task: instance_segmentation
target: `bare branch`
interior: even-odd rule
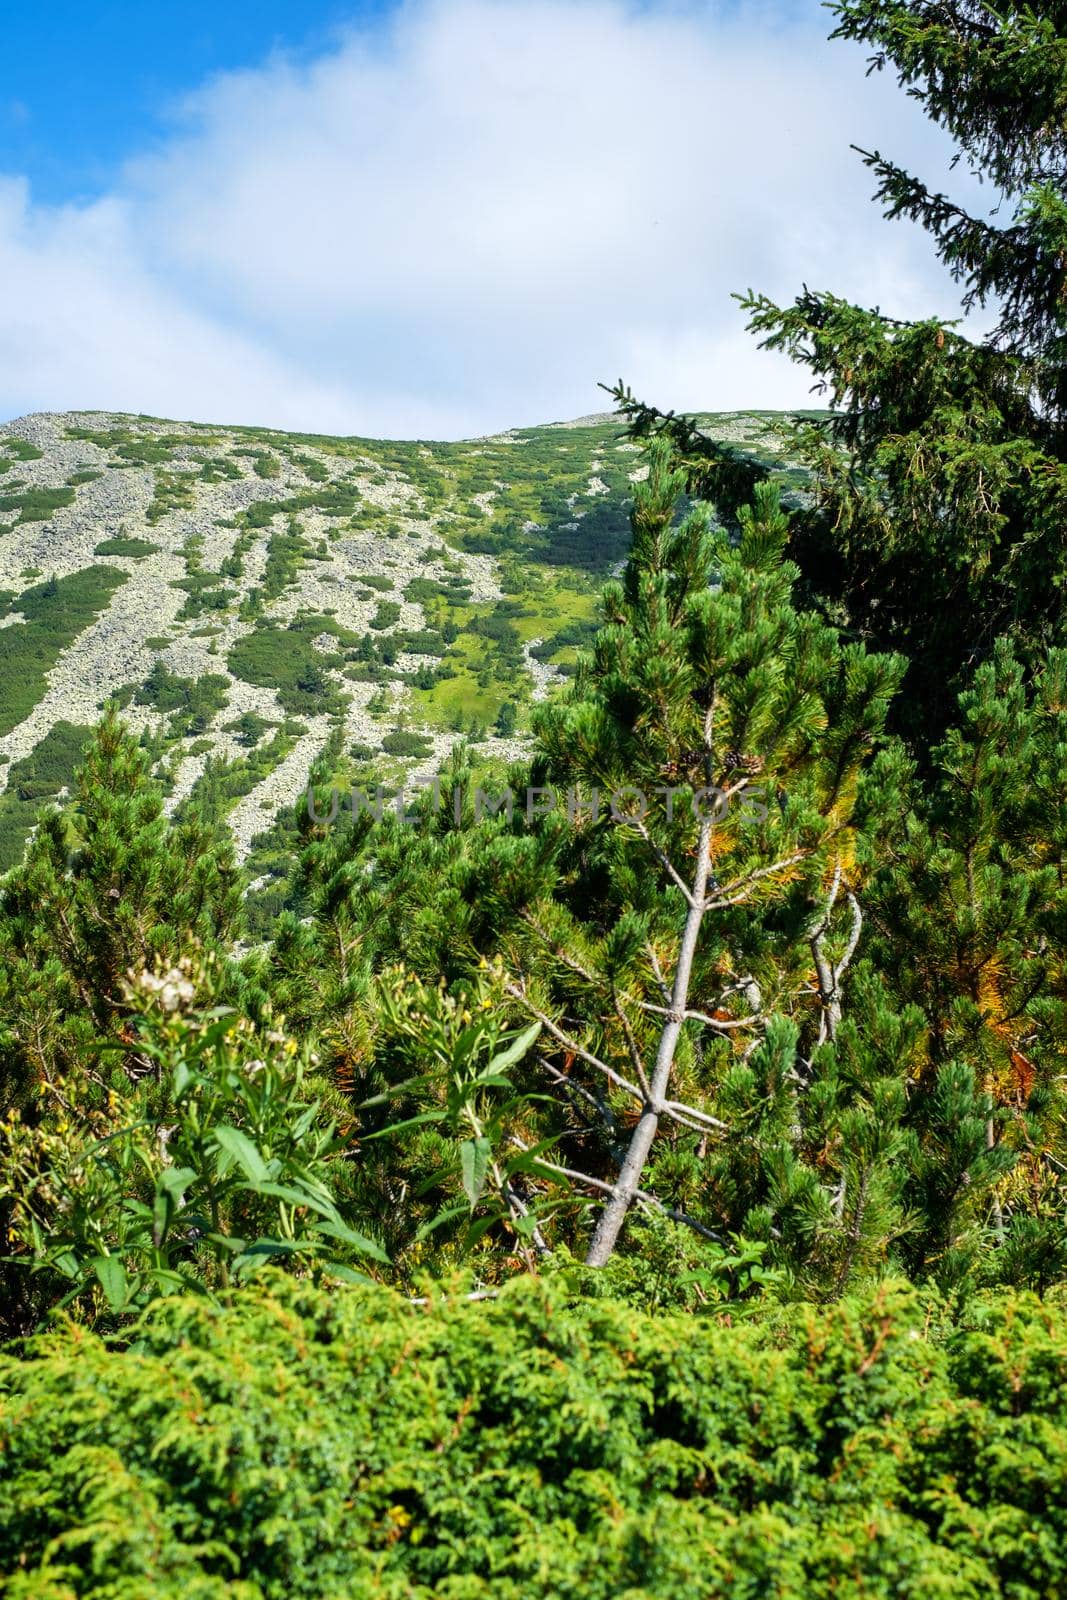
[[[841,1019],[840,981],[855,953],[862,930],[862,911],[858,900],[851,889],[845,889],[852,917],[852,925],[848,944],[839,962],[835,964],[826,954],[824,944],[842,878],[840,861],[838,861],[829,898],[823,916],[810,935],[811,948],[816,967],[819,994],[822,1010],[817,1044],[822,1044],[834,1038]]]
[[[613,1129],[615,1125],[615,1119],[608,1105],[590,1090],[558,1069],[545,1057],[537,1056],[537,1066],[549,1075],[556,1084],[582,1099],[596,1110],[600,1116]]]
[[[698,1021],[715,1031],[727,1032],[733,1029],[752,1026],[758,1019],[753,1017],[737,1019],[717,1019],[703,1012],[694,1010],[687,1010],[681,1014],[682,1021]],[[643,1010],[658,1015],[670,1017],[674,1015],[669,1008],[657,1006],[648,1002],[639,1002]]]
[[[711,1241],[720,1244],[725,1244],[723,1237],[700,1222],[677,1209],[666,1204],[648,1191],[636,1190],[633,1195],[634,1200],[661,1213],[678,1222],[689,1227]],[[538,1164],[559,1175],[608,1195],[614,1195],[614,1185],[567,1167],[538,1156]],[[529,1148],[516,1136],[511,1141],[521,1150],[525,1151]]]
[[[626,824],[633,827],[652,851],[659,863],[668,874],[685,899],[690,909],[696,909],[696,902],[690,889],[662,849],[653,839],[642,819],[628,814],[625,818]]]
[[[607,1064],[586,1050],[575,1040],[564,1032],[544,1013],[535,1007],[518,985],[508,984],[505,991],[518,1001],[530,1014],[542,1023],[548,1033],[558,1041],[562,1046],[606,1076],[612,1083],[629,1093],[643,1104],[645,1097],[640,1088],[624,1078]]]
[[[677,1120],[681,1120],[682,1115],[692,1119],[702,1128],[710,1128],[720,1131],[728,1131],[728,1124],[698,1109],[677,1101],[664,1101],[660,1108],[664,1114],[673,1117]]]
[[[848,944],[840,962],[835,967],[835,982],[839,980],[848,967],[855,954],[861,934],[863,921],[862,910],[858,899],[850,889],[846,894],[852,915],[852,927]]]
[[[532,930],[552,954],[563,964],[593,987],[603,989],[607,987],[607,981],[602,975],[591,972],[584,967],[541,927],[531,913],[524,909],[519,912],[519,916]]]
[[[638,1046],[628,1019],[626,1016],[617,991],[612,983],[612,995],[615,1013],[623,1031],[631,1061],[647,1103],[651,1102],[651,1092]]]
[[[650,940],[646,940],[646,951],[649,956],[655,978],[663,999],[669,1004],[670,998],[670,989],[665,978],[656,952]]]

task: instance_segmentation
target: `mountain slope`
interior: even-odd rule
[[[617,418],[593,417],[453,444],[340,439],[96,413],[29,416],[0,427],[0,867],[16,860],[39,804],[69,784],[86,733],[110,698],[143,736],[174,811],[190,801],[227,818],[242,858],[305,786],[311,761],[326,745],[358,781],[393,783],[430,774],[457,738],[474,739],[488,758],[519,754],[530,704],[566,673],[591,630],[599,584],[626,554],[628,497],[641,468],[639,448],[621,438]],[[738,414],[707,419],[710,433],[774,453],[774,417]]]

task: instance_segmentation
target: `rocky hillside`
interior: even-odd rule
[[[96,413],[29,416],[0,428],[0,870],[16,860],[40,804],[65,790],[90,727],[112,699],[143,737],[174,811],[194,803],[228,821],[241,857],[271,872],[270,829],[304,789],[311,761],[324,749],[357,782],[419,780],[463,737],[491,758],[519,754],[532,704],[565,675],[592,627],[598,586],[626,553],[628,495],[641,470],[639,448],[621,438],[617,421],[605,415],[455,444],[338,439]],[[710,431],[761,451],[774,448],[773,417],[738,414],[708,419]]]

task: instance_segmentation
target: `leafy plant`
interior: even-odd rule
[[[386,1261],[380,1247],[348,1226],[339,1209],[333,1183],[343,1155],[321,1101],[307,1091],[308,1053],[271,1028],[261,1037],[226,1008],[193,1012],[194,986],[185,965],[158,975],[143,971],[130,987],[137,1020],[135,1050],[143,1074],[126,1097],[111,1093],[102,1109],[71,1108],[71,1116],[42,1129],[11,1115],[3,1131],[0,1196],[11,1201],[9,1237],[18,1247],[11,1263],[61,1285],[60,1307],[75,1301],[90,1309],[101,1295],[112,1316],[136,1311],[157,1294],[222,1289],[275,1263],[354,1282],[353,1258]]]
[[[434,1129],[439,1135],[432,1149],[438,1161],[420,1186],[422,1192],[443,1191],[445,1201],[419,1231],[420,1238],[469,1216],[459,1241],[460,1255],[466,1254],[494,1227],[502,1223],[517,1237],[528,1266],[534,1264],[529,1242],[542,1251],[546,1248],[539,1224],[551,1209],[551,1201],[526,1202],[521,1191],[521,1176],[532,1173],[555,1181],[556,1173],[538,1161],[550,1141],[529,1147],[515,1135],[531,1105],[529,1095],[517,1092],[509,1071],[523,1059],[541,1031],[539,1022],[522,1030],[506,1029],[501,971],[455,996],[399,970],[384,974],[377,989],[383,1041],[399,1043],[401,1058],[431,1065],[364,1104],[364,1110],[397,1099],[429,1105],[369,1136],[394,1140],[416,1129]]]

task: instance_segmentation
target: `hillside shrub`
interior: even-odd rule
[[[0,617],[18,612],[25,621],[0,629],[0,736],[7,733],[32,712],[43,691],[46,676],[61,654],[109,603],[112,594],[126,579],[126,574],[113,567],[97,564],[61,578],[50,578],[10,599],[0,598]]]
[[[382,742],[382,747],[387,753],[395,756],[423,758],[432,752],[432,741],[423,734],[413,731],[397,730],[386,735]]]
[[[139,558],[154,554],[160,548],[149,541],[120,535],[104,539],[95,546],[94,554],[98,556],[121,556]]]
[[[401,606],[398,602],[381,600],[369,625],[376,630],[383,631],[394,626],[401,616]]]
[[[175,1298],[150,1313],[126,1350],[70,1327],[32,1341],[25,1360],[0,1360],[0,1437],[6,1469],[0,1495],[0,1561],[12,1600],[323,1600],[323,1596],[529,1600],[529,1596],[813,1600],[842,1596],[1041,1597],[1064,1593],[1067,1567],[1067,1316],[1029,1296],[980,1297],[954,1322],[941,1302],[894,1284],[830,1310],[764,1307],[752,1320],[648,1314],[615,1298],[581,1298],[582,1274],[571,1268],[551,1279],[521,1279],[489,1303],[455,1294],[412,1305],[379,1286],[327,1292],[278,1277],[219,1304]]]
[[[28,488],[0,497],[0,511],[17,511],[16,522],[47,521],[59,510],[73,504],[75,497],[75,488],[65,486],[56,488]]]

